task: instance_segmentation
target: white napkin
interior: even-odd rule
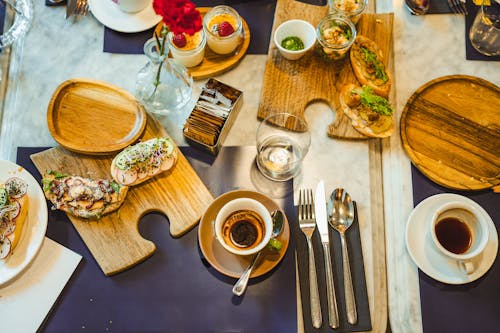
[[[45,318],[64,287],[76,268],[81,259],[80,255],[45,237],[42,247],[34,260],[19,277],[6,285],[0,288],[0,320],[2,327],[0,331],[5,332],[36,332],[39,327]]]

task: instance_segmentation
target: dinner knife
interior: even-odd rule
[[[330,253],[329,237],[326,204],[326,199],[324,183],[322,179],[317,185],[315,195],[315,207],[316,221],[321,240],[323,246],[324,258],[324,262],[326,274],[328,308],[329,322],[329,326],[336,329],[339,325],[339,320],[333,277],[332,267]]]

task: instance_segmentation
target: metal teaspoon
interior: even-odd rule
[[[253,269],[259,261],[262,254],[266,248],[258,252],[254,257],[250,264],[239,279],[234,286],[232,290],[233,294],[237,296],[241,296],[245,291],[248,284],[249,278],[251,274]],[[283,214],[280,210],[276,210],[271,213],[273,228],[271,237],[276,238],[281,232],[283,228]]]
[[[340,233],[341,239],[343,263],[344,284],[348,322],[354,325],[357,321],[357,313],[350,268],[349,258],[345,235],[345,233],[352,224],[354,219],[354,206],[348,193],[343,188],[339,188],[334,190],[330,197],[328,205],[329,205],[329,222],[332,227]]]

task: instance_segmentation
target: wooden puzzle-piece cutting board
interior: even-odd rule
[[[327,133],[330,137],[350,139],[366,139],[370,138],[358,132],[352,127],[350,119],[340,110],[339,93],[341,87],[349,83],[357,83],[348,56],[339,64],[335,65],[325,61],[311,51],[297,61],[290,61],[281,56],[275,45],[271,41],[264,75],[264,79],[258,114],[258,119],[263,119],[274,113],[285,112],[302,116],[307,106],[311,103],[319,101],[324,102],[329,105],[332,110],[337,110],[335,121],[329,125]],[[393,13],[388,14],[363,14],[357,25],[358,35],[363,35],[375,41],[383,53],[386,69],[392,58],[392,39]],[[305,20],[316,26],[328,12],[328,6],[317,6],[303,3],[292,0],[278,0],[273,27],[273,35],[276,28],[283,22],[290,19],[300,19]]]
[[[168,217],[171,235],[175,237],[181,236],[195,226],[206,209],[214,199],[183,154],[176,147],[178,154],[178,161],[172,170],[162,173],[144,183],[130,188],[124,203],[119,210],[107,215],[96,221],[90,221],[68,215],[71,221],[103,271],[107,275],[112,275],[132,267],[152,255],[156,248],[154,243],[145,239],[139,234],[138,225],[140,218],[147,213],[153,211],[158,211],[163,213]],[[38,170],[43,174],[48,169],[55,170],[65,173],[94,178],[105,178],[110,179],[110,167],[113,156],[94,156],[82,155],[70,152],[61,147],[56,147],[30,156]],[[165,130],[154,116],[148,114],[146,128],[141,140],[168,135]]]

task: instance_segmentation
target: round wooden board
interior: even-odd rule
[[[220,55],[213,52],[207,45],[205,48],[205,56],[203,61],[198,66],[187,68],[188,72],[193,78],[195,80],[199,80],[209,78],[209,77],[221,74],[235,67],[246,53],[250,43],[250,30],[248,25],[244,18],[240,16],[243,26],[243,37],[240,42],[234,53],[227,55]],[[212,7],[199,7],[198,9],[203,17]],[[156,27],[155,31],[159,36],[164,22],[160,22]]]
[[[475,77],[462,75],[452,75],[435,79],[422,86],[410,97],[402,113],[400,123],[400,132],[403,145],[414,165],[429,178],[438,184],[449,188],[463,190],[479,190],[494,187],[500,184],[500,88],[486,80]]]
[[[146,112],[142,105],[127,91],[107,83],[95,80],[85,79],[72,79],[64,82],[56,89],[49,103],[47,113],[48,128],[55,141],[68,150],[79,153],[95,155],[102,155],[114,153],[126,147],[140,138],[146,126]]]
[[[228,202],[237,198],[250,198],[261,202],[270,212],[280,209],[278,205],[272,200],[263,194],[257,192],[245,190],[236,190],[224,194],[215,199],[205,212],[200,221],[198,232],[198,239],[201,251],[206,260],[219,272],[230,277],[239,278],[252,261],[254,255],[246,256],[239,256],[231,253],[222,247],[215,237],[213,229],[213,222],[219,210]],[[283,246],[279,252],[273,252],[264,248],[265,254],[252,272],[251,278],[257,277],[265,274],[273,269],[283,259],[288,247],[290,236],[290,228],[285,215],[283,232],[277,237]]]

